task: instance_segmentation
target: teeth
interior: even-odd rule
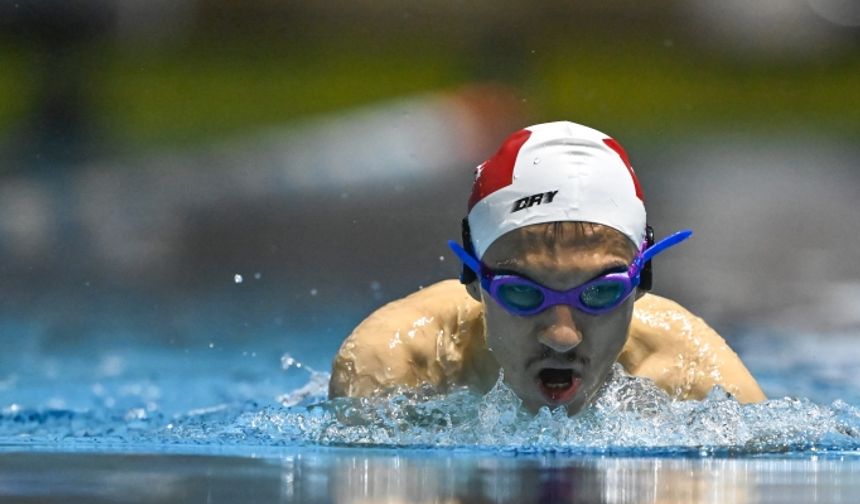
[[[565,383],[547,383],[545,384],[547,388],[556,389],[568,388],[570,385],[569,381]]]

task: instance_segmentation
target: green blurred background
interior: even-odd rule
[[[728,2],[716,7],[705,2],[660,0],[646,3],[623,0],[595,2],[454,1],[404,2],[385,1],[307,2],[203,0],[170,2],[106,1],[4,1],[0,58],[0,131],[7,139],[40,127],[32,122],[50,98],[73,100],[89,130],[86,139],[99,152],[211,141],[255,128],[392,97],[489,80],[513,86],[535,120],[564,117],[632,134],[656,135],[739,128],[747,130],[814,129],[854,138],[860,129],[860,55],[856,28],[830,22],[812,7],[831,4],[857,16],[849,2],[800,1]]]
[[[458,234],[473,169],[509,132],[535,122],[568,119],[606,131],[624,143],[644,183],[651,221],[662,235],[684,226],[696,229],[698,238],[657,266],[659,292],[682,300],[721,328],[739,324],[860,325],[853,306],[860,297],[860,277],[852,251],[860,245],[860,215],[855,204],[860,106],[860,5],[853,0],[730,0],[476,1],[76,0],[0,0],[0,284],[5,319],[35,320],[58,338],[91,336],[94,323],[110,334],[135,324],[159,324],[158,334],[190,334],[216,314],[232,321],[225,337],[251,337],[261,326],[306,319],[324,330],[320,306],[342,305],[359,314],[431,282],[455,276],[458,268],[443,243]],[[808,282],[823,282],[828,297],[811,296]]]

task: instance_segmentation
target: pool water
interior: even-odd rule
[[[857,476],[860,460],[843,456],[778,456],[731,458],[716,457],[700,458],[526,456],[462,453],[441,450],[425,452],[377,449],[321,449],[309,447],[213,456],[182,454],[15,452],[0,457],[0,491],[5,499],[23,502],[98,503],[107,502],[151,503],[170,502],[234,503],[239,502],[437,502],[460,503],[485,502],[538,503],[572,502],[713,502],[718,503],[855,502],[860,486]]]
[[[26,335],[22,352],[0,355],[0,497],[19,501],[94,502],[334,502],[666,502],[853,502],[860,478],[851,477],[860,467],[860,354],[851,334],[787,334],[747,329],[728,336],[771,399],[760,405],[741,405],[717,388],[705,401],[673,402],[649,382],[616,371],[595,404],[576,418],[546,409],[533,417],[519,408],[519,399],[500,382],[484,397],[462,389],[442,397],[408,392],[383,400],[326,399],[329,361],[343,336],[361,315],[328,323],[325,338],[311,326],[261,330],[252,343],[201,337],[180,341],[150,341],[138,335],[89,339],[57,350],[38,343],[38,328],[7,322],[3,332]]]

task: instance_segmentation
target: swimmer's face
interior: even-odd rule
[[[504,371],[505,382],[517,393],[529,410],[534,411],[545,405],[552,407],[565,406],[570,414],[575,414],[590,402],[606,379],[626,341],[636,296],[631,295],[625,302],[610,312],[599,315],[590,315],[567,305],[556,305],[532,316],[519,316],[508,313],[474,282],[468,287],[473,296],[479,295],[484,305],[487,328],[487,344]],[[609,272],[625,271],[635,256],[634,245],[620,232],[601,225],[573,222],[563,222],[529,226],[511,232],[496,240],[484,254],[482,261],[487,267],[519,274],[552,289],[565,291]]]

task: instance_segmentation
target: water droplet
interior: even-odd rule
[[[212,342],[210,342],[208,346],[210,349],[213,348],[214,348],[214,343]]]
[[[314,288],[310,290],[310,295],[313,296],[317,296],[318,292],[319,291],[315,288]]]
[[[235,274],[234,277],[234,281],[236,284],[240,284],[243,282],[243,278],[241,274]]]
[[[258,272],[254,273],[254,279],[256,280],[260,280],[262,278],[262,274],[261,272]]]
[[[378,281],[375,280],[370,283],[370,289],[374,291],[379,291],[381,288],[381,283]]]
[[[302,365],[288,353],[286,353],[281,356],[281,366],[283,370],[288,370],[293,367],[299,367]]]
[[[440,262],[444,262],[445,261],[445,257],[443,256],[439,256],[439,260]]]

